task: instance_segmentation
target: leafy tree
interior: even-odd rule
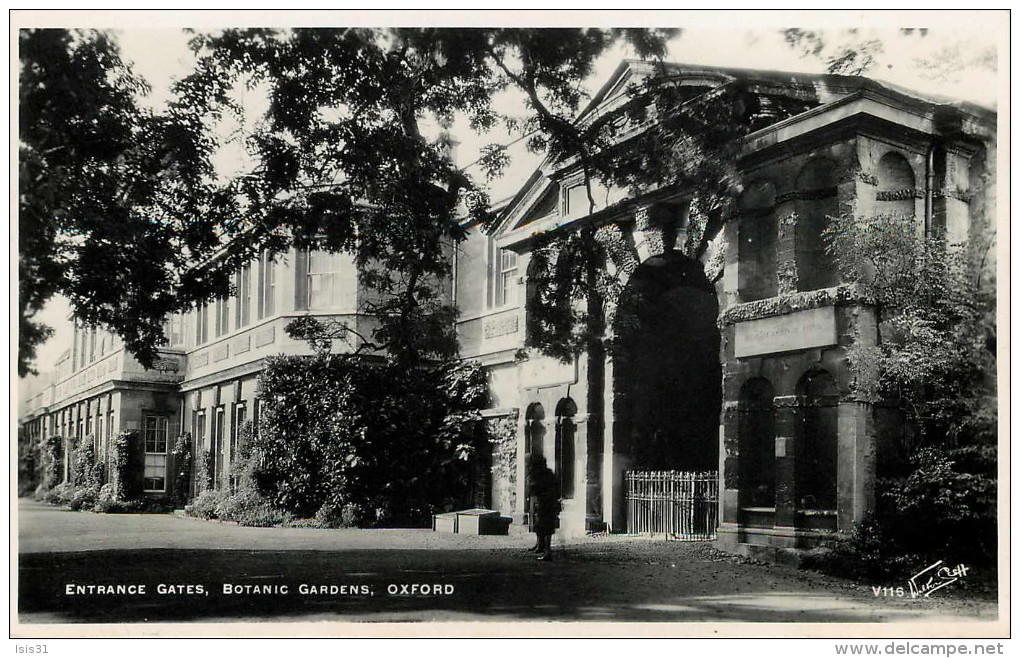
[[[216,227],[204,211],[217,200],[207,183],[212,172],[208,156],[214,143],[201,129],[202,118],[175,104],[160,116],[139,106],[138,99],[147,92],[147,84],[132,72],[109,34],[90,30],[32,29],[19,32],[19,375],[31,374],[37,347],[53,333],[35,318],[48,300],[58,293],[66,296],[79,320],[88,325],[104,325],[119,335],[144,364],[150,363],[163,336],[162,323],[166,316],[227,289],[232,260],[200,271],[189,266],[220,248]]]
[[[472,128],[483,132],[501,123],[514,129],[535,130],[532,146],[564,154],[583,147],[587,138],[561,115],[576,110],[582,98],[579,87],[600,54],[619,39],[627,39],[642,54],[661,52],[667,33],[653,30],[541,29],[348,29],[236,30],[194,37],[193,44],[200,56],[197,72],[182,84],[182,96],[198,114],[223,106],[221,90],[240,84],[264,88],[270,105],[248,142],[257,165],[227,183],[236,196],[221,221],[234,216],[245,238],[281,249],[292,243],[303,248],[315,243],[329,250],[354,253],[363,284],[377,292],[363,309],[379,320],[378,329],[365,342],[407,365],[455,353],[452,310],[439,294],[450,272],[449,246],[466,237],[460,222],[464,205],[474,218],[489,221],[484,191],[451,162],[447,134],[429,136],[423,128],[425,120],[449,129],[457,115],[466,115]],[[493,102],[496,94],[513,87],[526,94],[530,113],[523,121],[500,114]],[[504,150],[494,144],[486,149],[485,163],[491,176],[507,163]]]
[[[643,54],[661,50],[667,33],[655,30],[355,29],[231,30],[192,39],[200,58],[194,72],[176,86],[176,97],[161,114],[141,108],[137,101],[148,89],[121,57],[111,35],[97,31],[23,30],[20,34],[19,117],[21,373],[31,372],[36,347],[51,331],[33,319],[50,297],[63,293],[82,322],[111,328],[144,363],[152,362],[165,315],[230,292],[230,273],[262,247],[276,252],[323,238],[326,249],[355,253],[366,283],[380,293],[367,309],[381,319],[373,343],[406,362],[453,353],[452,311],[441,302],[450,244],[464,238],[458,219],[464,202],[476,217],[487,218],[485,194],[449,161],[447,136],[427,137],[420,125],[428,118],[447,128],[458,114],[468,115],[472,127],[483,132],[499,123],[555,131],[550,144],[559,144],[565,125],[545,115],[528,117],[519,125],[493,108],[494,95],[517,84],[541,107],[576,107],[581,97],[578,87],[600,54],[623,38]],[[231,90],[240,85],[266,89],[271,106],[246,142],[258,166],[225,181],[218,179],[211,158],[222,143],[215,133],[217,121],[244,115]],[[488,161],[493,173],[506,162],[495,146]],[[514,76],[508,67],[519,60],[522,71]],[[225,247],[224,257],[208,258]]]
[[[878,313],[880,341],[877,345],[853,344],[847,354],[859,394],[870,400],[889,399],[897,401],[919,434],[919,443],[953,446],[995,436],[995,294],[987,278],[981,279],[980,259],[968,252],[990,248],[974,241],[966,246],[948,244],[942,239],[919,236],[913,218],[888,215],[861,218],[846,214],[832,218],[825,235],[843,280],[856,284]]]

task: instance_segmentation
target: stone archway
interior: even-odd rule
[[[675,251],[646,259],[629,277],[614,319],[613,369],[614,373],[614,442],[617,452],[628,455],[633,469],[714,470],[718,468],[718,433],[722,396],[722,374],[719,355],[720,335],[717,327],[718,305],[714,288],[706,277],[702,264]]]

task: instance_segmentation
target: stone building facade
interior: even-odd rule
[[[745,187],[736,211],[699,262],[679,250],[688,229],[690,195],[681,190],[634,198],[625,191],[595,184],[597,207],[591,215],[578,173],[569,166],[545,161],[505,204],[496,230],[475,229],[458,253],[457,302],[463,356],[480,360],[491,371],[495,415],[518,414],[517,478],[494,486],[514,489],[514,518],[525,520],[527,457],[538,452],[560,477],[563,494],[562,533],[575,534],[600,528],[625,529],[624,474],[629,469],[719,471],[719,544],[733,551],[752,546],[803,548],[851,527],[873,506],[876,462],[902,426],[894,416],[854,397],[844,354],[851,341],[879,341],[874,312],[839,277],[821,238],[828,216],[844,213],[913,215],[919,230],[956,242],[994,238],[995,162],[995,113],[984,108],[927,98],[861,78],[798,75],[676,66],[671,70],[687,84],[707,91],[736,80],[764,96],[815,100],[808,110],[753,132],[743,141],[739,163]],[[591,221],[609,250],[618,252],[607,266],[623,285],[621,303],[635,295],[641,333],[632,336],[611,321],[607,354],[582,354],[569,364],[525,350],[529,262],[536,235],[573,229]],[[595,98],[584,116],[610,112],[627,102],[626,85],[651,72],[644,64],[624,62]],[[475,282],[486,281],[484,295]]]
[[[215,484],[226,483],[240,428],[248,420],[257,421],[260,411],[257,380],[265,356],[311,354],[306,342],[290,338],[283,329],[295,317],[308,315],[340,321],[369,336],[371,320],[358,313],[359,290],[356,268],[350,255],[292,249],[271,259],[261,256],[236,274],[234,295],[168,319],[165,329],[169,344],[159,348],[159,356],[152,369],[145,369],[124,348],[121,340],[102,331],[75,325],[72,349],[63,354],[49,382],[27,398],[20,420],[25,432],[36,439],[52,436],[95,441],[98,454],[109,463],[111,439],[123,431],[139,431],[145,444],[145,470],[134,475],[142,481],[145,494],[158,497],[169,492],[173,442],[183,433],[191,433],[194,451],[208,451]],[[333,351],[356,350],[359,343],[337,341]],[[65,478],[70,471],[70,450],[64,449]]]

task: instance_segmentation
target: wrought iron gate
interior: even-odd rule
[[[701,472],[655,471],[627,471],[625,475],[626,485],[627,533],[632,534],[663,534],[668,539],[691,541],[715,539],[718,519],[718,473],[713,471]]]

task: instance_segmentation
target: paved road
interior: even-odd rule
[[[994,602],[962,598],[958,591],[924,601],[876,598],[868,588],[784,566],[766,565],[719,553],[707,545],[615,537],[584,540],[557,548],[557,560],[545,564],[526,554],[530,536],[480,537],[446,535],[423,530],[364,530],[262,529],[162,515],[105,515],[73,512],[23,500],[19,504],[19,610],[21,622],[276,621],[351,621],[466,620],[649,621],[898,622],[993,621],[997,615]]]

